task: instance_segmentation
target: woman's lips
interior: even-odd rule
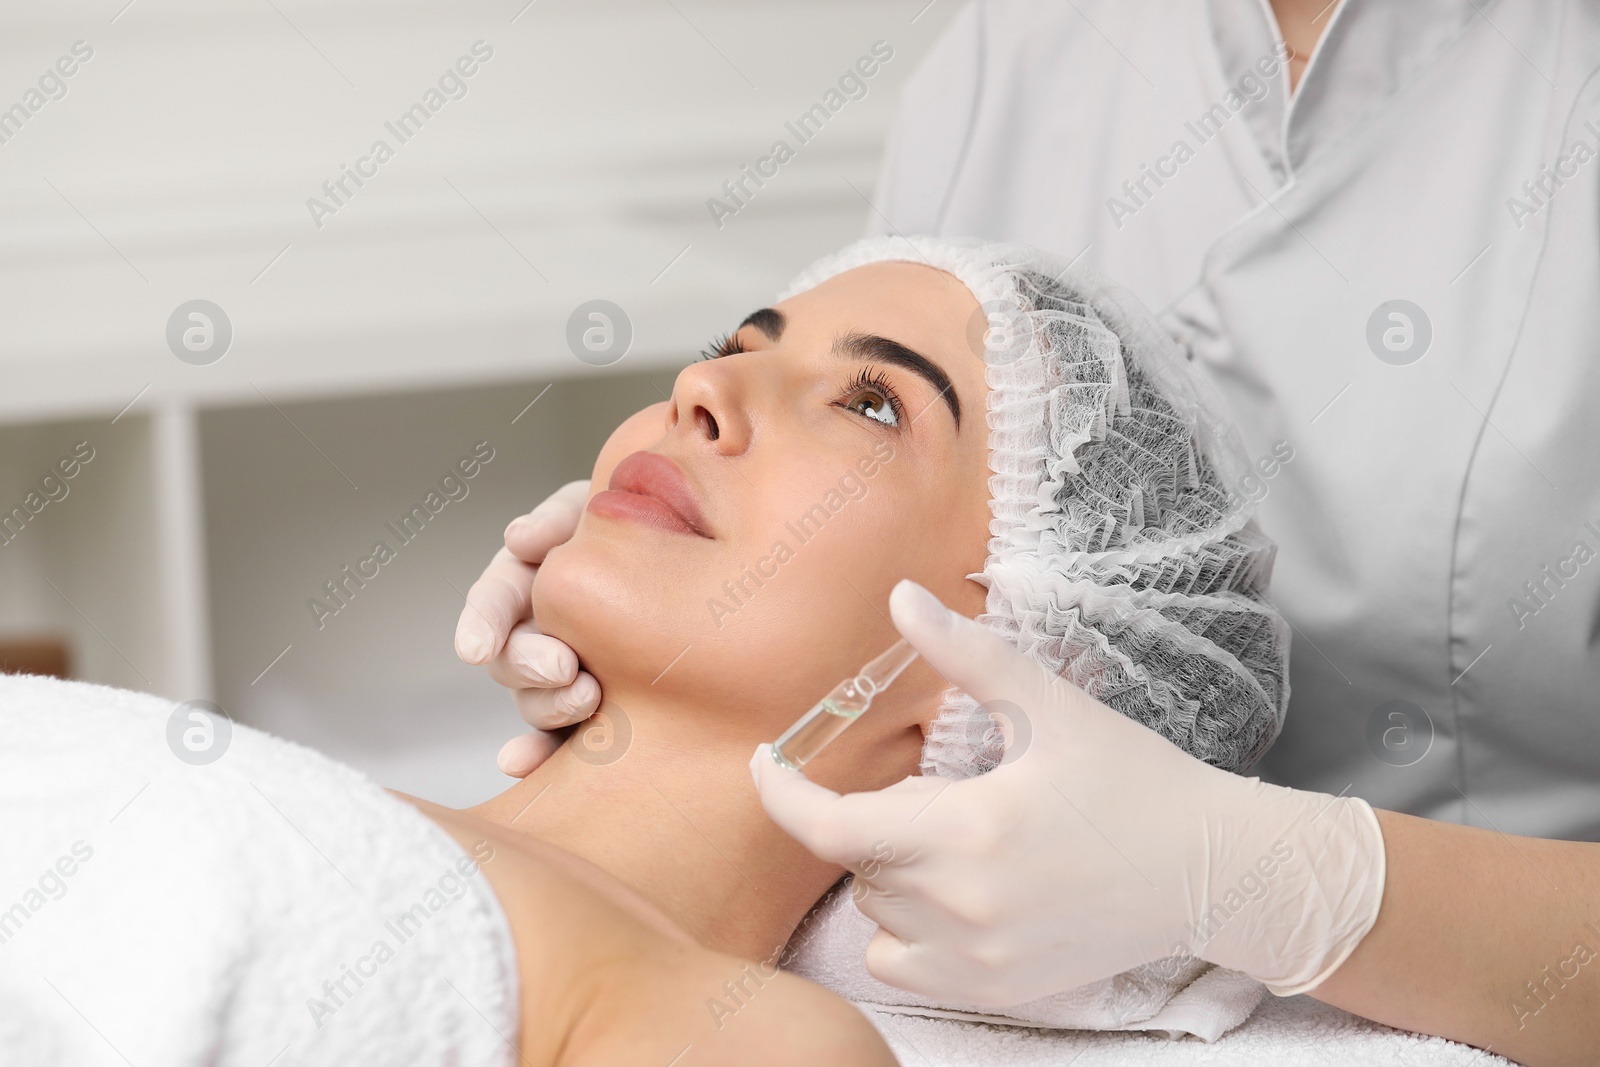
[[[664,456],[649,451],[638,451],[624,458],[613,470],[606,489],[591,497],[585,509],[601,515],[644,522],[661,528],[708,538],[712,537],[695,494],[677,465]]]

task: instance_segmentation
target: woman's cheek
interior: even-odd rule
[[[922,544],[902,502],[884,487],[846,494],[831,484],[791,504],[793,514],[775,525],[773,545],[766,550],[761,570],[776,573],[778,581],[794,585],[793,595],[801,599],[823,598],[847,610],[857,607],[868,611],[857,592],[874,598],[876,589],[886,599],[888,590],[908,565],[921,571]]]

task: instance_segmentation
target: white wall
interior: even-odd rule
[[[668,364],[701,343],[708,326],[772,292],[806,261],[861,232],[897,85],[931,41],[949,6],[906,3],[562,2],[509,0],[424,5],[371,0],[259,3],[139,0],[110,22],[104,0],[73,0],[0,16],[0,109],[17,100],[80,39],[95,53],[0,149],[0,374],[0,417],[117,410],[146,387],[141,406],[174,396],[232,403],[587,372],[561,342],[567,315],[580,301],[603,296],[625,307],[638,329],[632,364]],[[174,307],[196,297],[219,303],[236,328],[232,351],[212,366],[186,366],[165,350],[164,325]],[[881,38],[896,54],[811,142],[801,145],[783,125],[820,99]],[[424,128],[403,144],[384,128],[480,39],[495,53]],[[715,227],[705,202],[784,136],[797,153],[725,226]],[[384,137],[396,154],[318,228],[306,203]]]

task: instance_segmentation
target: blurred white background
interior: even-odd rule
[[[862,234],[899,85],[937,37],[955,5],[922,0],[792,4],[656,0],[490,2],[99,0],[4,7],[0,20],[0,514],[14,516],[0,542],[0,647],[63,643],[71,676],[186,699],[214,699],[235,718],[323,749],[396,788],[461,805],[503,788],[492,758],[519,725],[508,695],[455,658],[450,644],[463,593],[497,546],[504,524],[567,479],[586,476],[600,442],[625,415],[666,395],[676,370],[812,259]],[[474,444],[488,440],[496,457],[320,629],[307,602],[370,551]],[[620,305],[634,330],[627,356],[603,368],[578,359],[567,344],[568,317],[592,298]],[[201,366],[180,360],[168,346],[168,318],[196,298],[220,306],[233,330],[225,355]],[[881,39],[894,55],[806,144],[787,129]],[[720,228],[706,204],[782,138],[796,153]],[[387,126],[425,96],[477,41],[492,51],[403,144]],[[382,138],[394,154],[319,221],[306,204]],[[41,479],[85,440],[95,455],[73,478],[41,487]]]

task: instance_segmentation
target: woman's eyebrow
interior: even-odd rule
[[[785,316],[774,308],[763,308],[749,314],[739,325],[735,332],[747,325],[755,326],[772,342],[779,341],[786,325]]]
[[[949,409],[959,432],[961,416],[959,400],[948,377],[939,366],[920,354],[893,340],[878,335],[849,331],[835,340],[833,350],[835,356],[866,362],[882,362],[902,367],[924,378],[938,393]]]
[[[902,367],[924,378],[946,404],[959,432],[961,416],[959,399],[949,378],[937,364],[896,341],[878,335],[849,331],[834,342],[833,355],[862,362],[882,362]],[[749,314],[739,325],[739,330],[748,325],[753,326],[774,343],[780,340],[786,325],[786,319],[782,313],[772,308],[763,308]]]

